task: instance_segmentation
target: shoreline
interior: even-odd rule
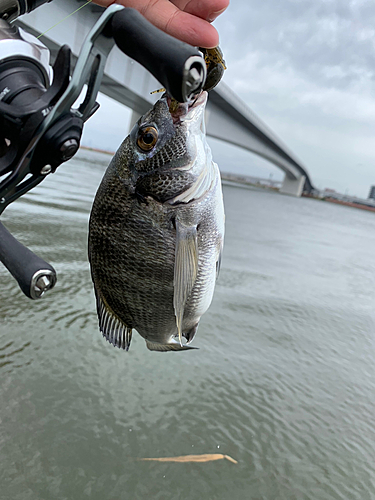
[[[99,148],[95,148],[82,145],[81,144],[79,149],[101,153],[111,155],[113,156],[116,153],[114,152],[113,152],[105,150]]]
[[[341,205],[368,211],[375,212],[375,207],[373,207],[366,205],[358,203],[344,201],[329,197],[321,198],[307,194],[302,194],[301,196],[318,200]]]
[[[274,192],[279,192],[279,188],[277,185],[272,186],[264,184],[260,182],[256,183],[245,176],[241,175],[232,174],[225,172],[221,172],[221,179],[228,184],[239,184],[244,186],[260,188],[268,190]],[[301,197],[304,197],[336,204],[353,208],[355,208],[372,212],[375,212],[375,207],[370,206],[358,203],[344,201],[329,197],[321,198],[308,194],[302,193]],[[92,147],[81,145],[79,149],[96,152],[113,156],[115,152],[110,151]],[[276,184],[278,184],[278,182],[273,181]]]

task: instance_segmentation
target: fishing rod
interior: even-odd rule
[[[144,66],[165,88],[170,96],[178,102],[189,102],[204,89],[207,75],[206,62],[198,49],[176,39],[156,28],[134,9],[113,5],[106,9],[91,30],[83,44],[72,75],[70,63],[71,53],[67,45],[61,46],[53,67],[53,78],[50,84],[51,68],[49,64],[50,55],[47,47],[38,39],[11,23],[20,15],[27,13],[52,0],[2,0],[0,7],[0,214],[10,204],[41,182],[60,165],[73,157],[79,149],[84,123],[95,113],[99,106],[96,100],[108,55],[115,44],[124,53]],[[31,299],[39,298],[56,284],[56,272],[53,267],[19,242],[0,222],[0,259],[16,280],[24,294]],[[214,62],[209,72],[210,88],[221,79],[219,65]],[[73,109],[73,105],[79,97],[84,86],[87,85],[86,94],[78,109]]]

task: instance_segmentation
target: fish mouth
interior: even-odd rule
[[[187,115],[193,115],[196,109],[206,104],[208,94],[206,91],[202,91],[201,93],[192,100],[186,103],[180,103],[171,98],[168,94],[165,95],[167,104],[174,124],[178,124],[182,121],[190,117]]]

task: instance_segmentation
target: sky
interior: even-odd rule
[[[321,189],[329,187],[354,196],[367,197],[370,187],[375,181],[375,1],[365,0],[232,0],[228,10],[215,21],[228,69],[223,79],[236,93],[271,129],[305,165],[315,186]],[[82,143],[114,151],[128,132],[131,111],[101,94],[101,108],[87,124]],[[282,179],[284,174],[277,168],[246,151],[215,140],[209,140],[215,160],[222,170]]]

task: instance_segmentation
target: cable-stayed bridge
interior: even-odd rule
[[[206,117],[206,125],[207,135],[248,150],[271,162],[286,173],[280,192],[296,196],[300,196],[303,191],[310,192],[313,188],[307,169],[272,132],[225,83],[221,82],[218,87],[209,93]],[[133,123],[152,106],[159,96],[149,94],[161,85],[141,66],[114,47],[108,58],[100,91],[132,109],[133,113],[132,121]],[[70,46],[75,62],[85,37],[104,9],[95,5],[87,5],[42,36],[41,40],[50,49],[53,61],[61,45],[67,44]],[[20,18],[16,23],[36,36],[42,33],[77,9],[82,2],[75,0],[56,0]]]

